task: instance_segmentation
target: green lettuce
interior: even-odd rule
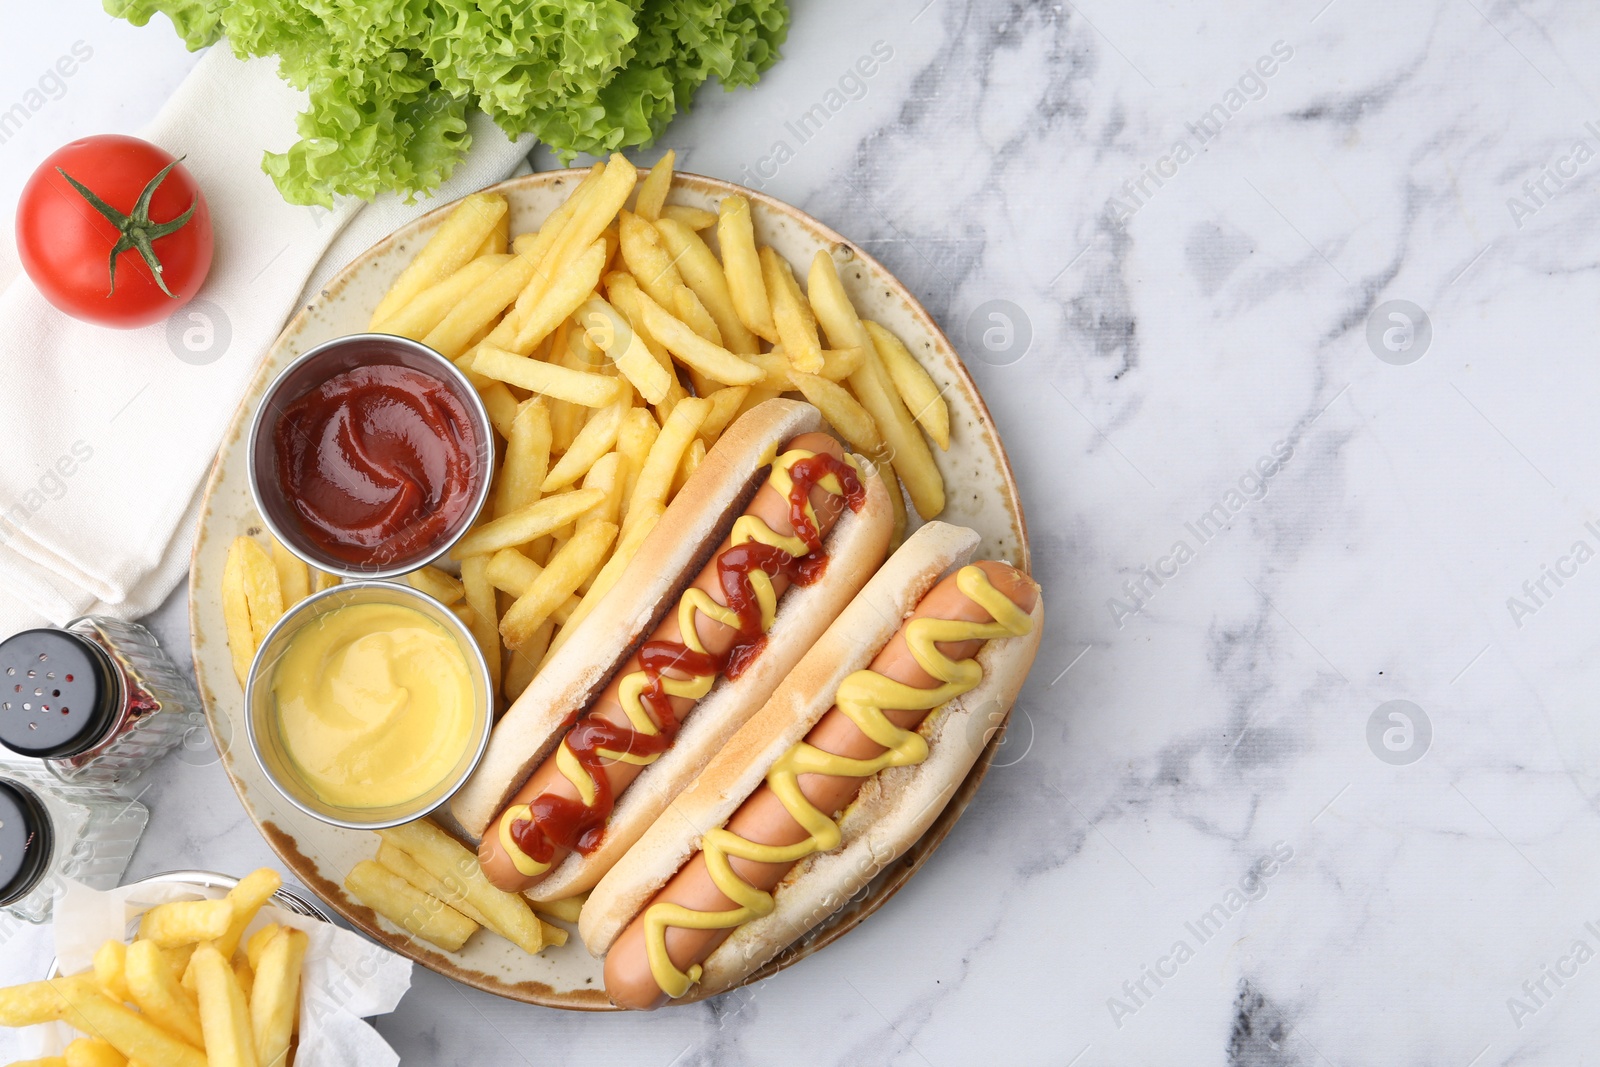
[[[267,153],[262,164],[288,202],[331,206],[334,194],[372,198],[387,190],[411,197],[438,188],[471,145],[465,116],[470,107],[484,111],[511,137],[533,134],[564,158],[649,144],[706,80],[715,76],[727,89],[753,84],[778,57],[788,26],[787,0],[104,0],[107,12],[143,27],[155,13],[165,14],[191,51],[225,39],[239,57],[277,57],[281,77],[309,95],[310,106],[297,120],[301,139],[283,153]]]

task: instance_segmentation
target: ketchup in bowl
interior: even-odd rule
[[[354,564],[386,564],[421,556],[448,534],[472,505],[478,486],[474,466],[479,447],[473,422],[465,405],[442,381],[419,370],[392,364],[375,364],[342,371],[283,407],[272,432],[278,482],[307,538],[330,557]]]

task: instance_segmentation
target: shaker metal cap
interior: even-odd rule
[[[77,633],[51,628],[25,630],[0,643],[0,745],[20,755],[39,758],[64,758],[83,753],[100,742],[116,722],[120,689],[113,662],[102,649]]]
[[[54,835],[51,820],[37,796],[28,788],[8,779],[0,778],[0,906],[10,905],[28,895],[46,873],[53,847]]]

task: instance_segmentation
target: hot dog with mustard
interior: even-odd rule
[[[594,890],[580,915],[580,931],[592,953],[605,954],[606,991],[623,1008],[651,1008],[692,991],[704,995],[735,986],[840,906],[917,840],[941,811],[1011,707],[1037,651],[1044,616],[1039,589],[1024,573],[999,560],[965,564],[979,538],[970,530],[933,521],[914,534],[831,626],[759,713],[750,720]]]

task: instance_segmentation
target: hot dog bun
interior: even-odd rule
[[[672,606],[761,483],[764,468],[783,441],[822,428],[822,416],[807,403],[773,399],[753,409],[727,429],[648,536],[612,591],[538,674],[497,726],[479,769],[452,802],[452,813],[468,834],[479,838],[565,734],[573,717],[584,710]],[[885,553],[892,526],[892,508],[881,476],[865,477],[866,502],[859,512],[846,511],[825,542],[830,559],[820,580],[790,589],[780,600],[775,621],[762,652],[736,680],[722,678],[698,704],[669,751],[645,770],[618,798],[600,847],[586,856],[576,853],[563,860],[530,893],[539,899],[558,900],[590,888],[632,844],[754,711],[871,574]]]
[[[841,682],[873,660],[939,578],[968,560],[980,540],[972,530],[932,521],[919,529],[881,569],[827,630],[767,702],[594,889],[580,915],[580,932],[591,952],[602,956],[665,883],[700,849],[705,830],[723,825],[762,783],[773,764],[809,733],[832,705]],[[706,959],[697,994],[713,994],[738,984],[834,911],[917,841],[941,812],[1008,713],[1036,653],[1042,629],[1042,600],[1035,601],[1029,635],[986,644],[976,655],[984,676],[978,686],[932,713],[922,731],[931,752],[921,764],[882,771],[867,780],[840,820],[840,846],[802,859],[774,891],[775,911],[741,925]]]

